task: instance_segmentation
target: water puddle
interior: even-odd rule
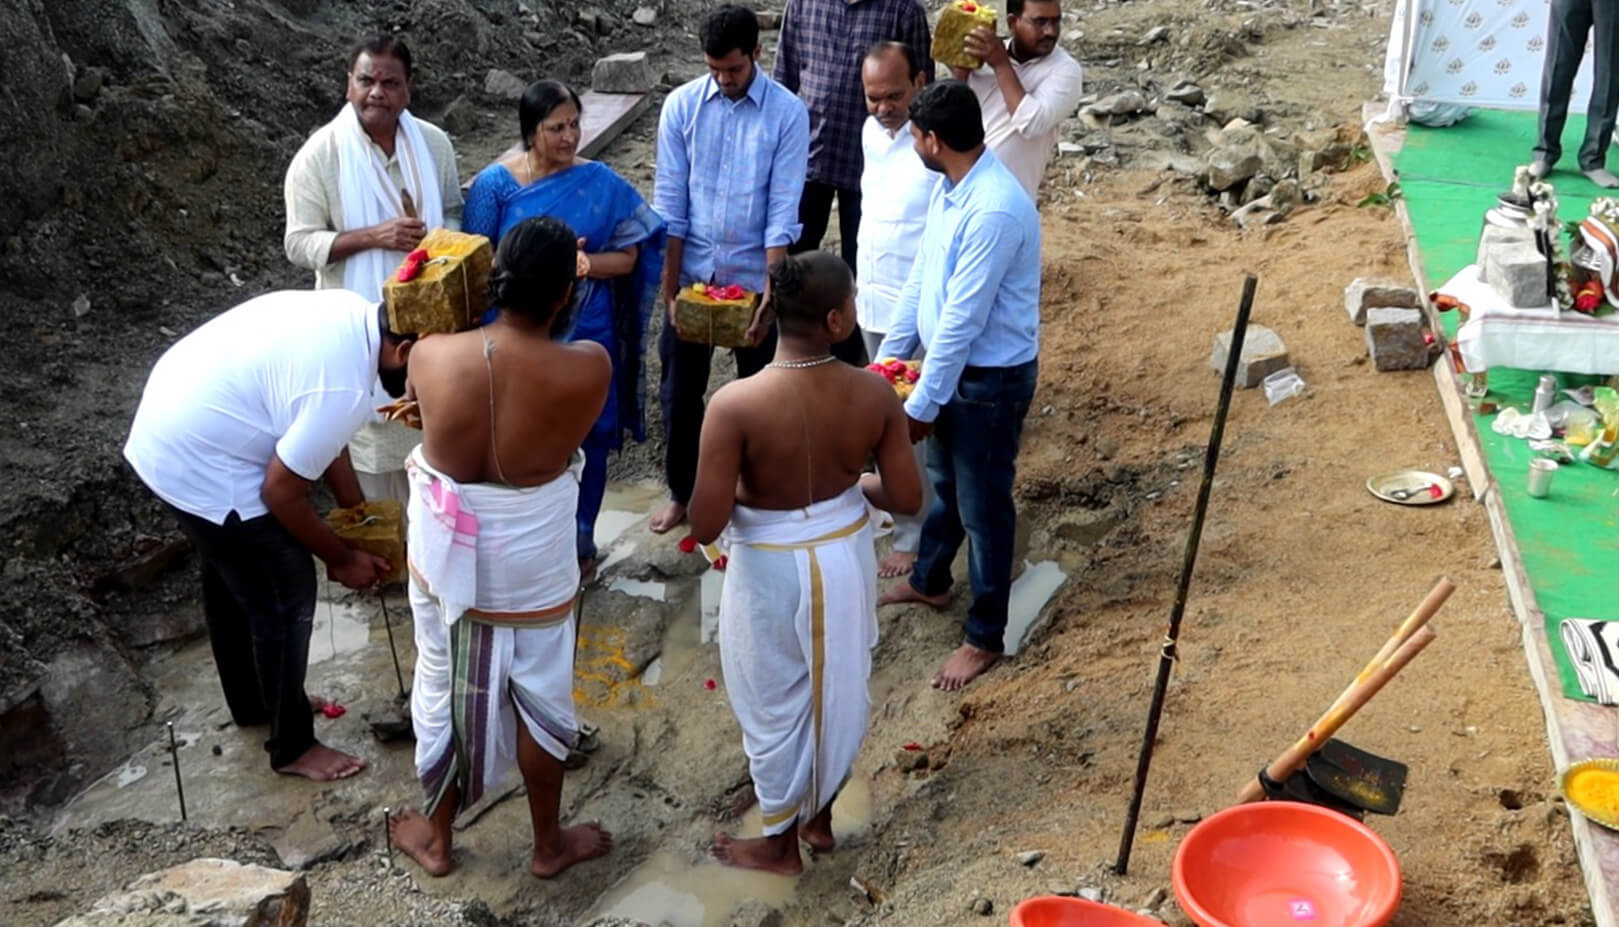
[[[667,600],[667,587],[664,582],[639,580],[625,577],[614,577],[608,584],[609,590],[616,590],[631,595],[639,596],[662,602]]]
[[[110,779],[115,789],[122,789],[131,784],[138,781],[147,775],[147,767],[137,764],[131,760],[110,774],[101,781],[105,782]]]
[[[1005,638],[1006,653],[1009,657],[1017,653],[1028,634],[1039,621],[1046,606],[1068,576],[1055,561],[1043,561],[1038,563],[1025,563],[1025,570],[1014,582],[1011,589]]]
[[[626,533],[637,524],[647,519],[657,510],[665,495],[661,486],[650,483],[635,484],[610,484],[605,492],[602,509],[598,516],[595,531],[595,540],[599,551],[605,552],[605,557],[598,567],[598,573],[603,574],[611,567],[629,558],[639,546],[631,542],[620,543]]]
[[[337,603],[328,600],[319,604],[315,612],[308,660],[310,664],[324,662],[336,656],[357,651],[366,645],[370,639],[371,619],[376,610],[376,602],[370,601]]]
[[[790,898],[797,880],[792,877],[739,870],[711,862],[690,865],[673,853],[658,851],[606,893],[581,923],[608,916],[626,918],[669,927],[722,927],[728,915],[750,899],[779,907]]]
[[[611,915],[671,927],[721,927],[731,913],[751,898],[776,908],[789,900],[796,884],[796,878],[738,870],[708,861],[691,864],[670,852],[658,851],[605,894],[584,921]],[[864,832],[872,821],[872,796],[869,778],[857,772],[843,788],[833,806],[832,823],[834,835],[841,841]],[[762,832],[757,805],[745,815],[736,833],[754,837]]]

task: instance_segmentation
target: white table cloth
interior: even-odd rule
[[[1467,370],[1480,372],[1493,366],[1587,374],[1619,374],[1619,314],[1598,318],[1575,312],[1562,312],[1550,305],[1537,308],[1511,307],[1492,287],[1480,280],[1477,264],[1467,266],[1439,288],[1439,292],[1456,298],[1470,307],[1470,319],[1459,328],[1456,341]]]

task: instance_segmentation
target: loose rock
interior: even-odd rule
[[[1368,311],[1365,329],[1365,340],[1376,369],[1383,371],[1426,369],[1429,361],[1428,347],[1422,335],[1423,314],[1420,310],[1397,308],[1378,308]]]
[[[1045,855],[1044,851],[1034,850],[1018,853],[1015,858],[1019,864],[1028,867],[1032,867],[1041,861]]]
[[[1277,333],[1265,326],[1252,324],[1247,329],[1236,376],[1236,385],[1241,388],[1252,388],[1258,386],[1266,376],[1291,365],[1284,343]],[[1232,337],[1231,330],[1217,334],[1209,364],[1217,371],[1224,372],[1229,354]]]
[[[1159,25],[1154,27],[1144,34],[1137,44],[1141,46],[1148,46],[1167,39],[1169,35],[1169,28],[1164,25]]]
[[[1191,107],[1197,107],[1203,105],[1207,98],[1202,88],[1194,82],[1183,81],[1178,83],[1165,94],[1166,99]]]
[[[621,93],[632,94],[650,92],[655,82],[646,51],[610,55],[597,60],[592,70],[592,89],[600,93]]]
[[[1356,278],[1344,290],[1344,302],[1345,308],[1352,322],[1357,325],[1365,325],[1367,312],[1374,308],[1420,308],[1419,297],[1415,289],[1397,280],[1386,278]]]
[[[992,914],[994,909],[993,902],[987,898],[980,897],[974,900],[971,905],[972,912],[981,916],[987,916]]]
[[[73,95],[75,100],[80,103],[90,103],[94,101],[102,90],[105,80],[105,73],[102,69],[94,67],[86,67],[74,82],[73,87]]]
[[[519,101],[527,88],[527,84],[511,73],[500,69],[491,69],[486,76],[484,87],[486,94],[500,100],[512,102]]]
[[[636,7],[632,15],[632,21],[637,25],[645,27],[653,26],[657,22],[658,14],[655,8],[647,6]]]
[[[1545,258],[1532,243],[1505,242],[1486,253],[1484,267],[1486,280],[1502,298],[1515,307],[1525,308],[1545,306],[1551,301],[1547,298],[1547,270]]]
[[[1216,148],[1207,155],[1208,177],[1208,186],[1217,191],[1226,191],[1254,176],[1261,169],[1263,162],[1261,156],[1249,148]]]
[[[310,901],[309,887],[301,874],[220,859],[202,858],[137,878],[120,892],[104,896],[86,913],[60,922],[56,927],[114,927],[118,925],[166,923],[215,927],[302,927],[307,923]],[[169,914],[174,920],[153,916]]]

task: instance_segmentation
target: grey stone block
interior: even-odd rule
[[[1376,369],[1381,371],[1425,369],[1429,362],[1429,349],[1423,338],[1423,314],[1421,310],[1401,308],[1373,308],[1367,314],[1365,326],[1365,340]]]
[[[1252,388],[1258,386],[1266,376],[1291,365],[1283,340],[1272,330],[1262,325],[1250,324],[1247,329],[1237,371],[1236,384],[1239,388]],[[1224,331],[1216,336],[1210,359],[1210,367],[1223,374],[1230,351],[1232,331]]]
[[[598,59],[595,63],[592,74],[592,90],[602,93],[622,93],[629,94],[650,92],[655,82],[645,50],[611,55]]]
[[[1504,243],[1489,249],[1484,266],[1487,282],[1508,304],[1517,307],[1538,307],[1547,305],[1547,268],[1545,258],[1532,243]]]
[[[1368,310],[1376,308],[1420,308],[1420,299],[1415,289],[1397,280],[1386,278],[1356,278],[1344,290],[1344,304],[1351,321],[1357,325],[1365,325]]]
[[[1481,234],[1476,259],[1481,281],[1488,282],[1486,269],[1489,253],[1502,247],[1527,245],[1533,248],[1534,244],[1533,232],[1526,228],[1512,228],[1490,225],[1486,225]]]

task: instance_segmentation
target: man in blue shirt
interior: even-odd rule
[[[916,563],[908,580],[885,592],[878,603],[920,602],[940,609],[950,603],[951,563],[964,539],[968,542],[972,600],[965,623],[965,642],[947,660],[932,682],[935,688],[958,690],[993,665],[1002,653],[1012,575],[1015,515],[1012,489],[1022,427],[1037,381],[1040,280],[1040,219],[1033,202],[1014,175],[986,147],[977,94],[963,82],[950,79],[924,88],[910,105],[911,129],[923,165],[946,176],[931,197],[923,239],[878,355],[911,358],[926,349],[920,379],[905,405],[914,442],[931,435],[926,467],[936,496],[924,522]]]
[[[751,347],[733,349],[739,378],[758,372],[774,355],[774,328],[766,268],[783,257],[802,232],[798,212],[808,161],[809,116],[801,100],[758,69],[758,21],[753,11],[728,4],[708,13],[699,30],[709,74],[680,86],[668,95],[661,112],[653,206],[669,225],[661,294],[669,313],[659,344],[662,363],[661,395],[666,439],[666,477],[672,501],[650,523],[654,533],[666,532],[682,522],[694,483],[713,347],[678,339],[673,328],[674,298],[679,288],[694,282],[735,285],[764,294],[747,334]]]

